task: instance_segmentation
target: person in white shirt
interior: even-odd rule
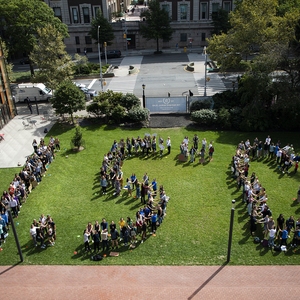
[[[171,142],[170,137],[168,137],[166,143],[168,151],[168,154],[170,154],[171,150]]]
[[[270,230],[269,228],[269,233],[268,246],[271,247],[269,248],[274,247],[274,241],[276,234],[276,230],[274,225]]]
[[[37,248],[37,239],[36,241],[37,233],[37,227],[35,227],[33,223],[32,225],[31,223],[30,234],[33,240],[35,248],[36,246]]]

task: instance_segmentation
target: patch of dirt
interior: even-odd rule
[[[155,115],[151,115],[150,118],[150,122],[149,127],[152,128],[164,128],[183,127],[188,127],[193,126],[194,122],[193,123],[190,119],[190,115],[170,114],[159,114]]]

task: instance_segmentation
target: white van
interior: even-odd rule
[[[27,97],[32,101],[30,102],[34,102],[36,97],[37,102],[38,101],[49,101],[53,96],[52,90],[48,88],[42,83],[21,83],[23,84],[18,84],[11,86],[11,89],[12,93],[15,97],[15,101],[18,102],[24,102]]]

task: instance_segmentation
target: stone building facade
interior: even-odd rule
[[[91,21],[96,15],[99,9],[107,19],[111,21],[114,29],[115,37],[111,49],[119,49],[123,51],[127,49],[135,49],[139,50],[152,48],[156,49],[156,44],[154,40],[147,41],[139,34],[140,23],[144,21],[138,17],[140,12],[133,19],[131,14],[124,14],[122,18],[117,20],[113,18],[114,13],[123,12],[131,5],[130,0],[44,0],[54,11],[55,15],[61,19],[68,27],[70,37],[65,40],[67,50],[70,54],[77,53],[83,53],[85,48],[88,52],[97,52],[97,46],[88,34],[91,26]],[[220,7],[230,12],[234,7],[233,0],[172,0],[168,1],[161,1],[161,7],[168,11],[172,21],[171,25],[174,30],[172,40],[168,42],[160,41],[160,48],[171,48],[177,45],[180,47],[191,46],[202,47],[206,45],[206,38],[210,37],[212,28],[212,13],[217,11]],[[127,31],[127,38],[123,37]]]

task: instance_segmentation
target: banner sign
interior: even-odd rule
[[[166,98],[160,97],[147,97],[146,100],[146,108],[149,109],[150,113],[187,113],[187,99],[184,95],[183,97],[164,97]]]

